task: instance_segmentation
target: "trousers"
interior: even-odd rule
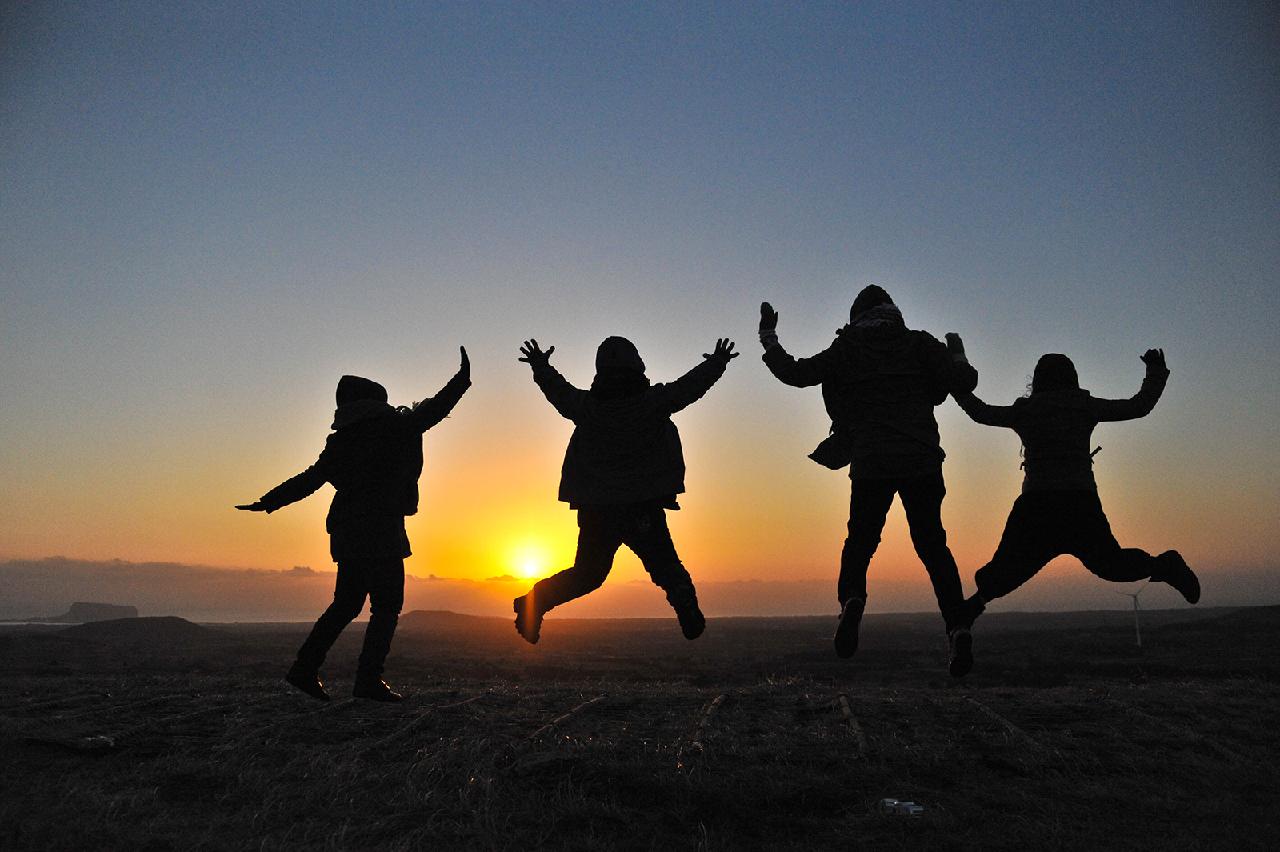
[[[1056,556],[1067,554],[1077,557],[1090,572],[1103,579],[1118,582],[1130,582],[1150,577],[1159,569],[1155,557],[1140,549],[1122,548],[1113,535],[1095,490],[1030,492],[1020,495],[1011,509],[997,550],[988,563],[978,570],[975,578],[979,593],[989,601],[1009,593],[1027,581]]]
[[[600,587],[610,572],[616,552],[624,543],[634,552],[654,583],[666,592],[668,601],[674,606],[686,603],[693,593],[692,579],[680,560],[673,544],[663,508],[652,504],[627,504],[607,506],[581,506],[578,511],[579,533],[574,565],[536,583],[531,593],[535,606],[543,612],[584,595]]]
[[[318,670],[335,641],[348,624],[361,613],[367,596],[370,602],[370,615],[358,664],[358,677],[381,677],[403,604],[405,579],[403,558],[384,558],[339,560],[333,601],[316,622],[297,654],[297,659],[300,666],[312,671]]]
[[[949,549],[940,514],[945,488],[941,470],[923,475],[897,478],[852,479],[848,533],[842,549],[838,593],[841,605],[850,598],[867,598],[867,569],[880,541],[885,520],[895,495],[900,496],[909,526],[912,543],[930,578],[938,605],[948,630],[955,626],[962,609],[963,593],[957,565]]]

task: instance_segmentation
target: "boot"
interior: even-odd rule
[[[317,671],[304,666],[296,661],[288,671],[285,677],[286,682],[313,698],[322,701],[331,701],[330,697],[318,675]]]
[[[1200,583],[1197,577],[1187,564],[1179,552],[1175,550],[1168,550],[1155,558],[1161,567],[1158,573],[1153,575],[1152,579],[1167,583],[1180,593],[1188,603],[1194,604],[1199,601],[1201,593]]]
[[[839,622],[834,638],[834,643],[837,655],[842,658],[852,657],[857,651],[858,645],[860,624],[865,607],[865,598],[850,598],[843,603]]]
[[[689,640],[693,640],[699,637],[704,632],[706,624],[705,618],[699,607],[694,587],[690,585],[678,587],[670,591],[667,596],[669,602],[675,611],[684,637]]]
[[[529,594],[513,599],[513,607],[515,614],[515,628],[524,639],[531,644],[535,644],[539,641],[544,612],[538,609]]]
[[[973,666],[972,645],[972,637],[969,629],[965,627],[958,627],[948,632],[949,656],[949,672],[952,677],[957,678],[963,677],[971,671]]]
[[[391,689],[387,683],[379,676],[358,675],[353,690],[353,697],[388,703],[403,701],[405,696]]]

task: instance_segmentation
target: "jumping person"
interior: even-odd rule
[[[930,578],[949,639],[951,675],[962,676],[972,667],[971,636],[959,619],[964,599],[956,563],[947,545],[940,509],[945,492],[942,470],[944,456],[933,411],[951,393],[974,389],[978,373],[965,360],[952,357],[945,345],[926,332],[908,329],[887,291],[870,284],[858,294],[850,310],[850,319],[827,349],[809,358],[794,359],[777,341],[778,314],[768,302],[762,303],[759,329],[766,367],[783,383],[797,387],[821,385],[823,400],[832,422],[831,433],[809,457],[833,470],[849,466],[851,489],[848,535],[842,550],[838,591],[841,613],[834,639],[836,654],[847,659],[855,653],[867,595],[867,571],[895,494],[901,498],[915,549]]]
[[[326,521],[337,576],[333,602],[317,621],[284,679],[309,696],[326,701],[330,698],[318,674],[326,654],[344,628],[361,612],[366,596],[370,599],[370,617],[363,641],[353,696],[387,702],[403,700],[381,677],[403,603],[404,561],[411,553],[403,518],[416,513],[418,505],[418,481],[423,465],[423,433],[445,419],[470,385],[470,366],[465,348],[460,347],[461,363],[456,374],[437,395],[409,407],[391,407],[385,387],[369,379],[346,375],[337,383],[335,419],[324,449],[313,465],[273,489],[252,504],[236,506],[241,510],[270,512],[307,497],[328,481],[336,489]]]
[[[1192,605],[1200,599],[1200,581],[1175,549],[1153,556],[1140,549],[1121,547],[1114,537],[1099,500],[1092,467],[1094,453],[1089,452],[1090,436],[1097,423],[1142,418],[1154,408],[1162,393],[1169,374],[1162,349],[1149,349],[1140,357],[1147,367],[1140,390],[1132,398],[1120,400],[1098,399],[1080,387],[1075,366],[1065,354],[1045,354],[1036,364],[1028,394],[1008,406],[990,406],[971,393],[956,394],[957,403],[976,423],[1013,429],[1022,441],[1025,473],[1021,494],[1014,503],[996,551],[989,562],[976,572],[977,592],[966,601],[966,622],[971,623],[991,600],[1005,596],[1027,581],[1054,557],[1067,553],[1077,557],[1096,577],[1115,582],[1130,582],[1148,578],[1171,585]],[[948,338],[948,346],[957,357],[964,357],[963,341],[957,336]]]
[[[706,627],[691,577],[678,557],[667,524],[665,511],[678,509],[677,495],[684,492],[685,467],[679,433],[670,416],[701,398],[724,372],[734,354],[732,341],[721,339],[699,365],[671,383],[651,385],[636,347],[627,338],[607,337],[598,348],[595,361],[596,373],[589,391],[576,388],[548,363],[555,346],[543,351],[535,339],[522,344],[520,361],[530,364],[536,384],[557,411],[575,424],[562,467],[558,498],[578,511],[579,534],[574,565],[536,583],[527,594],[513,600],[516,630],[530,643],[537,643],[544,615],[551,609],[600,588],[610,571],[616,551],[624,543],[638,556],[654,583],[664,590],[687,640],[699,637]]]

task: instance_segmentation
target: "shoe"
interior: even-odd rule
[[[541,627],[543,619],[543,613],[535,608],[527,595],[513,599],[513,605],[515,616],[515,628],[524,639],[531,644],[536,644],[539,640]]]
[[[358,677],[352,693],[354,697],[389,703],[403,701],[406,696],[391,689],[387,683],[379,677],[374,678]]]
[[[964,627],[960,627],[948,632],[949,656],[949,670],[951,677],[960,678],[968,674],[972,669],[974,660],[972,654],[972,636],[970,630]]]
[[[835,651],[840,658],[851,658],[857,652],[859,629],[865,606],[865,600],[860,598],[849,598],[843,605],[837,629],[834,638]]]
[[[705,618],[698,605],[696,591],[692,585],[682,585],[668,590],[667,599],[677,616],[683,636],[690,641],[699,637],[704,632],[706,624]]]
[[[285,677],[286,682],[311,697],[321,701],[330,701],[331,697],[320,680],[316,671],[305,668],[296,663],[289,669]]]
[[[1197,577],[1187,564],[1179,552],[1175,550],[1169,550],[1156,557],[1157,561],[1162,563],[1162,571],[1152,578],[1166,583],[1171,586],[1181,594],[1188,603],[1195,604],[1199,601],[1201,594],[1200,584]]]

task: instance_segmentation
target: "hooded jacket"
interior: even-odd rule
[[[679,433],[670,416],[698,400],[725,373],[725,361],[711,357],[671,383],[651,385],[633,370],[629,381],[616,375],[597,358],[599,370],[591,391],[578,390],[547,362],[533,364],[533,380],[556,410],[575,425],[563,462],[558,498],[572,507],[627,504],[654,501],[668,508],[678,508],[674,497],[683,492],[685,467]]]
[[[1009,406],[993,406],[982,401],[971,392],[956,394],[957,403],[976,423],[1013,429],[1023,442],[1024,493],[1035,491],[1096,490],[1089,445],[1092,431],[1099,422],[1121,421],[1143,417],[1155,407],[1167,382],[1168,370],[1148,366],[1141,388],[1135,396],[1121,400],[1093,398],[1088,391],[1077,388],[1040,391],[1016,400]]]
[[[423,467],[422,435],[445,418],[470,386],[469,375],[460,371],[435,396],[409,407],[391,407],[380,384],[356,377],[344,377],[339,384],[339,405],[334,414],[333,430],[315,464],[269,491],[259,500],[269,512],[307,497],[327,482],[336,490],[325,523],[329,534],[349,534],[353,529],[370,524],[386,527],[385,521],[415,514],[418,507],[418,480]]]
[[[977,371],[966,362],[953,359],[946,346],[925,331],[907,329],[900,319],[867,327],[852,323],[840,329],[829,348],[809,358],[795,359],[778,343],[767,347],[762,359],[778,380],[798,388],[821,384],[824,403],[832,422],[831,435],[811,457],[829,467],[838,468],[849,463],[851,478],[887,478],[922,475],[937,469],[945,457],[933,411],[952,392],[971,390],[977,385]]]

